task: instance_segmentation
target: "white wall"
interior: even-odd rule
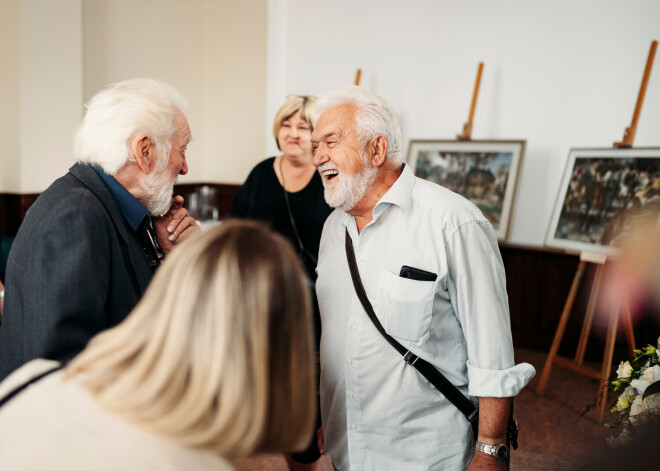
[[[254,164],[277,151],[270,132],[275,112],[289,93],[320,94],[353,81],[356,68],[363,68],[362,84],[389,99],[398,111],[406,145],[411,138],[454,138],[467,118],[478,61],[486,62],[472,136],[476,139],[527,139],[510,240],[516,243],[542,245],[569,148],[577,146],[610,147],[630,123],[650,42],[660,38],[660,2],[653,0],[559,0],[552,2],[529,0],[413,0],[406,2],[395,0],[253,0],[241,2],[226,0],[1,0],[0,5],[0,106],[0,192],[41,192],[72,163],[72,136],[81,118],[81,104],[108,83],[138,76],[156,77],[177,86],[190,101],[189,119],[195,139],[190,149],[190,173],[180,181],[241,183]],[[660,145],[660,57],[649,85],[635,146]]]
[[[81,0],[59,0],[55,2],[44,0],[20,0],[20,146],[20,191],[29,193],[41,191],[49,185],[55,177],[63,175],[72,164],[72,134],[82,116],[82,49]]]
[[[485,62],[472,139],[527,139],[526,149],[509,240],[515,243],[542,245],[570,147],[608,147],[622,138],[625,127],[629,127],[651,40],[660,38],[660,2],[653,0],[559,0],[544,2],[536,0],[414,0],[403,2],[396,0],[334,0],[269,0],[269,43],[267,116],[272,117],[287,93],[322,93],[353,82],[357,67],[363,68],[361,84],[387,98],[399,113],[407,156],[408,141],[413,138],[453,139],[467,119],[478,62]],[[650,82],[634,146],[660,146],[660,56]],[[269,152],[274,152],[274,145],[267,140]],[[266,136],[270,125],[267,118]]]
[[[0,191],[17,191],[20,184],[19,123],[19,111],[20,107],[18,94],[19,86],[19,39],[20,35],[19,20],[19,0],[1,0],[0,5],[0,61],[1,65],[0,72]]]
[[[211,182],[242,183],[255,163],[265,158],[266,137],[261,132],[261,124],[266,118],[266,35],[267,13],[265,0],[228,1],[206,0],[205,5],[204,23],[205,39],[204,43],[203,94],[204,119],[200,131],[204,136],[205,175],[201,181]]]
[[[194,139],[189,149],[189,174],[180,182],[242,182],[254,163],[265,157],[265,138],[262,131],[265,120],[266,68],[266,0],[235,1],[230,0],[0,0],[0,192],[31,193],[41,192],[54,180],[64,174],[73,162],[72,139],[83,113],[83,104],[107,84],[135,77],[153,77],[175,85],[189,101],[188,116]]]
[[[3,0],[0,15],[2,70],[0,92],[2,107],[0,122],[0,151],[2,163],[0,167],[0,191],[28,193],[42,191],[55,178],[64,174],[71,164],[71,138],[73,130],[80,120],[82,100],[81,0],[62,0],[55,2],[44,0]]]
[[[179,182],[242,182],[255,159],[263,157],[265,143],[261,128],[265,113],[266,5],[264,0],[245,2],[206,0],[84,0],[84,95],[86,101],[107,84],[135,77],[151,77],[173,84],[187,98],[189,105],[188,117],[193,137],[188,153],[189,173]]]

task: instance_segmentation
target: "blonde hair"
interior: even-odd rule
[[[309,95],[301,96],[297,95],[288,99],[279,109],[275,116],[273,128],[273,133],[278,149],[280,149],[278,139],[278,135],[284,121],[291,117],[294,113],[299,113],[300,118],[309,124],[311,132],[315,128],[318,116],[315,105],[316,101],[316,97]]]
[[[101,406],[146,429],[169,436],[185,446],[211,450],[229,459],[270,451],[293,451],[306,447],[314,424],[315,412],[310,293],[301,264],[287,241],[258,223],[246,221],[227,221],[219,227],[194,237],[172,252],[158,271],[142,300],[123,323],[93,338],[88,347],[67,367],[66,378],[74,378],[94,395]]]

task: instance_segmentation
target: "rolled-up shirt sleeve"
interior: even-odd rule
[[[478,397],[511,397],[517,395],[535,374],[534,368],[528,364],[514,365],[514,361],[505,273],[494,232],[489,222],[485,220],[473,220],[459,226],[448,240],[446,244],[449,273],[448,287],[451,302],[461,326],[467,345],[468,394]]]
[[[529,363],[522,363],[505,369],[497,370],[487,370],[479,368],[473,365],[468,360],[468,390],[470,395],[478,397],[512,397],[518,395],[520,391],[524,388],[535,374],[535,369]]]

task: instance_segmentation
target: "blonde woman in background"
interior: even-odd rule
[[[233,221],[192,238],[172,252],[158,272],[142,300],[122,324],[95,337],[69,365],[30,384],[0,407],[0,469],[99,470],[133,469],[186,470],[232,470],[229,460],[259,452],[296,450],[306,446],[313,427],[315,406],[309,290],[301,266],[287,241],[258,224]],[[54,366],[54,362],[34,359],[0,384],[0,397]]]

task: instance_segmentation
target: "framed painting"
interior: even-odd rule
[[[658,222],[660,215],[660,148],[616,149],[581,149],[575,148],[570,150],[568,160],[561,183],[546,238],[546,246],[607,255],[616,254],[618,245],[624,236],[632,230],[639,221],[651,219]]]
[[[491,223],[499,240],[506,240],[510,229],[517,182],[525,145],[525,140],[473,140],[467,141],[445,140],[411,140],[409,147],[407,162],[417,176],[445,187],[463,196],[473,202]]]

